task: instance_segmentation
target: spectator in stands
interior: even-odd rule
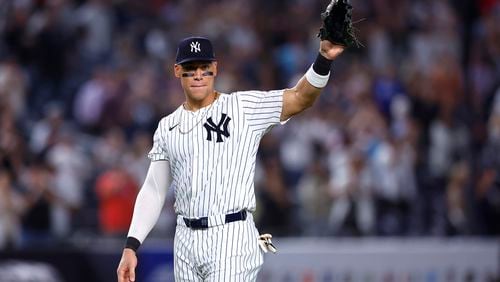
[[[84,204],[85,185],[89,182],[91,168],[90,161],[82,149],[76,142],[77,136],[73,129],[65,128],[59,135],[52,146],[47,153],[47,161],[54,169],[54,180],[52,192],[58,200],[51,207],[52,233],[59,238],[64,238],[70,235],[73,229],[74,224],[73,220],[74,216],[81,208]]]
[[[53,146],[56,141],[59,137],[61,128],[65,125],[63,110],[60,105],[54,104],[48,104],[45,106],[44,117],[36,121],[32,127],[29,143],[30,151],[37,155],[46,153],[49,148]]]
[[[113,19],[113,13],[110,1],[98,0],[89,0],[74,11],[76,25],[84,28],[86,35],[83,42],[85,56],[88,61],[88,63],[95,64],[107,56],[111,50],[114,28],[116,24]]]
[[[0,195],[2,195],[0,198],[0,249],[6,249],[20,246],[21,240],[21,218],[25,208],[25,203],[23,198],[14,186],[14,183],[11,172],[4,168],[0,168]]]
[[[292,203],[290,197],[290,192],[284,182],[283,174],[283,170],[277,154],[272,152],[272,145],[266,141],[262,141],[264,150],[269,150],[270,155],[265,155],[262,159],[262,170],[263,176],[256,189],[260,199],[259,204],[262,211],[256,221],[258,227],[262,232],[276,234],[277,236],[289,234],[294,226],[291,225],[291,219],[293,215],[292,210]],[[273,139],[268,137],[267,140]]]
[[[470,170],[469,165],[464,159],[454,164],[450,171],[450,175],[448,184],[446,188],[446,235],[466,235],[470,233],[470,228],[467,223],[467,216],[466,193],[467,189],[470,185]]]
[[[9,58],[3,62],[0,62],[0,104],[4,104],[9,106],[12,109],[14,117],[17,119],[23,118],[26,113],[26,106],[25,101],[27,89],[27,85],[26,76],[22,73],[22,69],[18,62],[13,58]]]
[[[93,145],[92,149],[93,161],[96,166],[96,170],[105,170],[115,166],[115,165],[120,163],[122,156],[127,144],[125,134],[121,128],[113,127],[113,128],[106,130],[102,138],[98,139]]]
[[[369,168],[364,159],[363,153],[354,148],[351,140],[349,136],[344,136],[344,143],[332,150],[329,157],[329,193],[332,200],[327,227],[329,234],[340,236],[353,236],[368,235],[373,233],[375,225],[375,214],[373,198],[373,180],[370,173]]]
[[[498,220],[500,217],[500,157],[498,153],[500,149],[500,87],[496,93],[492,107],[492,111],[488,123],[488,140],[486,146],[484,146],[481,157],[481,164],[479,173],[474,192],[475,199],[474,203],[474,215],[473,220],[475,233],[484,234],[496,235],[500,234],[500,224]]]
[[[323,224],[328,221],[328,216],[331,203],[331,198],[329,194],[329,175],[326,161],[327,151],[320,143],[314,143],[314,159],[317,161],[311,162],[305,173],[301,178],[297,186],[298,212],[301,219],[300,227],[302,235],[309,236],[323,236],[327,234]]]
[[[112,73],[106,68],[101,66],[94,69],[92,77],[81,86],[76,95],[73,107],[73,115],[76,121],[83,129],[93,133],[99,132],[102,128],[101,119],[105,109],[105,105],[113,94],[110,86]]]
[[[135,201],[136,196],[139,188],[135,179],[122,167],[117,165],[101,173],[97,179],[95,185],[95,191],[97,195],[99,204],[98,208],[99,228],[102,234],[114,236],[122,236],[128,231]]]
[[[22,237],[24,246],[41,246],[55,242],[52,232],[51,207],[58,200],[52,191],[54,183],[54,169],[42,159],[34,161],[29,167],[24,179],[24,184],[26,188],[26,192],[24,196],[26,200],[26,212],[23,218],[23,235]]]
[[[145,178],[147,173],[148,163],[148,159],[143,157],[149,152],[152,145],[152,140],[148,133],[142,131],[138,131],[133,135],[130,147],[123,155],[122,162],[128,172],[134,179],[137,183],[141,183]]]
[[[20,175],[23,171],[23,163],[26,153],[25,144],[26,142],[21,130],[16,122],[12,109],[9,105],[0,103],[0,163],[6,164],[8,168],[12,170],[15,175]]]

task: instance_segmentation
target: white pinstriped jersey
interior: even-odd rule
[[[155,133],[153,147],[148,156],[152,161],[163,160],[169,160],[172,177],[172,186],[175,190],[175,209],[176,213],[185,217],[193,218],[222,215],[245,209],[255,211],[254,174],[257,150],[262,136],[275,125],[280,123],[280,117],[282,109],[283,89],[273,91],[250,91],[236,92],[232,94],[221,94],[212,104],[194,112],[185,110],[182,105],[172,113],[161,120]]]

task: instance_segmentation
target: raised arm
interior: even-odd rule
[[[292,89],[286,89],[283,95],[283,107],[280,120],[284,121],[312,106],[314,102],[321,92],[322,88],[326,86],[330,73],[330,68],[333,60],[342,53],[345,47],[341,45],[334,44],[327,40],[322,40],[320,43],[319,53],[317,58],[311,67]]]
[[[363,45],[357,38],[352,25],[352,6],[349,0],[331,0],[325,11],[321,15],[323,24],[319,31],[320,43],[319,53],[315,61],[311,67],[299,81],[295,87],[285,90],[283,100],[283,104],[281,116],[281,121],[285,121],[292,116],[298,114],[311,106],[319,95],[322,88],[326,86],[330,73],[330,68],[333,60],[344,51],[345,47],[359,47]]]

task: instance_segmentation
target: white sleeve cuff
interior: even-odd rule
[[[324,88],[327,84],[329,79],[330,73],[330,72],[326,75],[321,75],[316,73],[311,64],[311,66],[308,70],[305,75],[306,80],[313,86],[317,88]]]

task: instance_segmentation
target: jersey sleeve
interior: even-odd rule
[[[168,162],[164,161],[159,161],[155,162],[151,162],[144,182],[137,196],[131,223],[128,234],[128,237],[134,237],[142,243],[157,222],[164,204],[168,188],[171,182],[171,170]]]
[[[167,131],[165,119],[162,119],[159,123],[158,127],[155,132],[153,138],[153,146],[148,155],[151,161],[165,160],[169,160],[168,156],[166,148],[165,150],[166,144],[166,137]]]
[[[286,122],[280,122],[281,115],[283,104],[283,96],[284,90],[275,90],[271,91],[249,91],[237,92],[241,107],[246,119],[248,122],[250,127],[266,131],[278,124],[284,124]]]

